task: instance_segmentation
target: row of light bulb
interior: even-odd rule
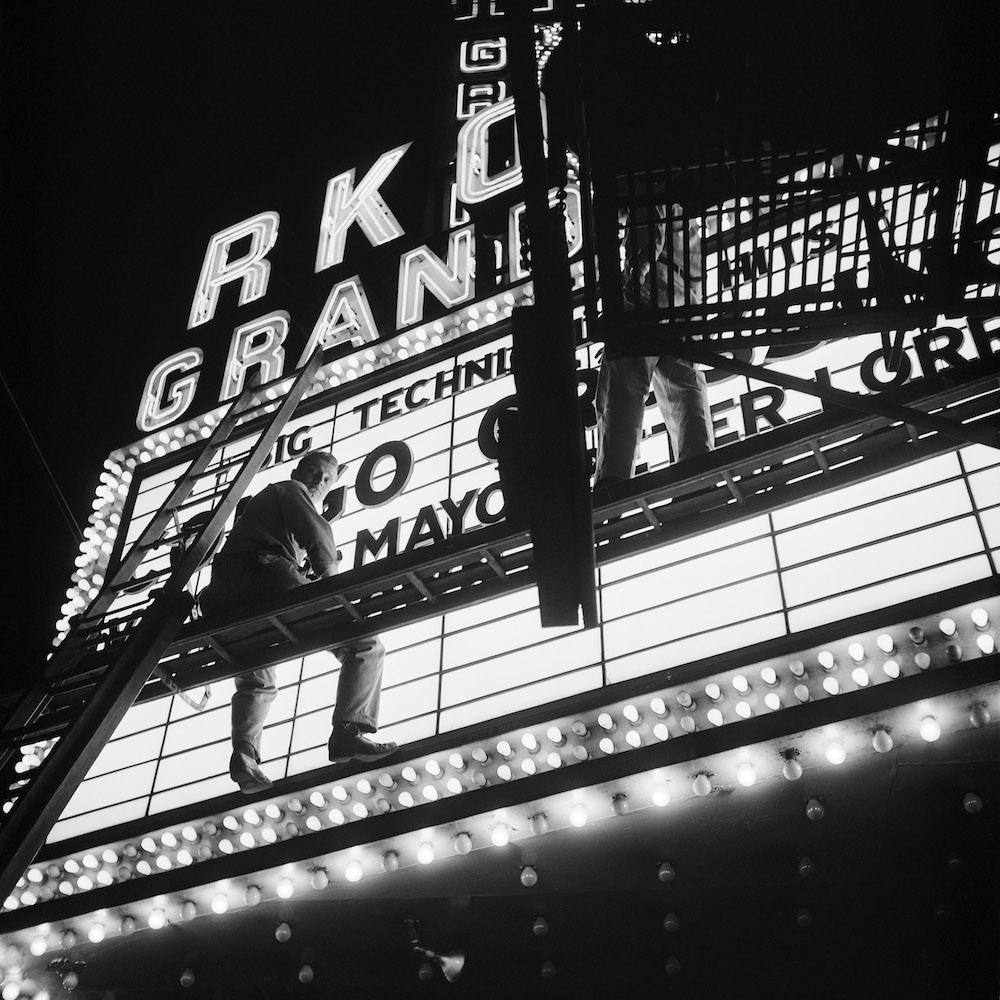
[[[528,754],[515,763],[517,737],[497,740],[494,753],[504,760],[496,768],[496,779],[505,782],[537,773],[544,765],[553,768],[587,760],[591,754],[584,743],[593,742],[604,755],[645,745],[644,731],[660,742],[672,736],[665,721],[671,711],[659,694],[649,699],[648,708],[653,717],[648,724],[637,706],[631,702],[620,707],[621,718],[628,724],[621,747],[611,737],[618,727],[609,711],[599,712],[595,724],[576,719],[567,730],[581,742],[573,746],[568,757],[558,751],[569,749],[566,733],[557,725],[548,726],[545,735],[553,749],[544,754],[539,739],[530,731],[520,735],[520,744]],[[371,805],[356,800],[346,811],[336,804],[328,813],[313,812],[304,817],[305,830],[315,832],[393,808],[383,793],[396,787],[397,781],[385,772],[377,778],[378,789],[367,777],[358,779],[358,791],[363,795],[379,794]],[[398,793],[398,805],[405,808],[469,790],[457,776],[468,768],[464,755],[455,750],[447,760],[456,773],[445,779],[443,766],[431,758],[423,767],[430,779],[415,796],[405,789]],[[284,831],[265,825],[255,836],[230,817],[226,817],[221,824],[235,835],[231,838],[223,834],[215,846],[225,854],[279,840],[302,831]],[[143,846],[155,858],[135,860],[131,874],[145,875],[211,858],[214,852],[203,845],[195,856],[185,849],[172,858],[160,850]],[[803,658],[793,658],[786,664],[792,680],[797,681],[792,693],[799,702],[812,700],[813,692]],[[816,652],[815,659],[825,674],[820,685],[827,695],[838,695],[841,687],[832,673],[838,665],[833,653],[826,649]],[[753,689],[745,670],[728,679],[735,692],[743,697],[734,707],[739,719],[752,717],[754,710],[747,700]],[[759,669],[759,678],[768,689],[762,701],[772,712],[784,707],[776,689],[781,681],[774,667],[769,664]],[[727,721],[716,703],[725,699],[720,681],[708,681],[703,688],[713,706],[705,714],[706,721],[718,727]],[[468,776],[475,788],[490,784],[486,768],[491,756],[478,746],[467,755],[480,767]],[[991,620],[985,607],[975,607],[968,614],[988,648],[994,639],[986,630]],[[698,706],[693,696],[684,689],[673,694],[678,707],[691,714]],[[93,879],[83,882],[59,881],[59,889],[64,895],[93,888]],[[864,646],[856,640],[846,646],[851,663],[860,664],[868,658]],[[880,633],[874,642],[883,653],[895,652],[898,645],[890,633]],[[951,639],[958,629],[951,615],[940,618],[937,627],[942,635]],[[411,764],[401,770],[400,780],[414,787],[423,780]],[[926,630],[916,624],[909,629],[908,638],[916,646],[926,645]],[[695,716],[687,713],[679,718],[680,735],[697,731]],[[876,751],[885,752],[893,745],[888,732],[873,738]],[[29,890],[27,896],[9,898],[6,905],[32,905],[39,896]],[[890,680],[900,675],[897,660],[887,660],[882,669]],[[855,666],[852,673],[859,687],[867,686],[869,678],[863,667]],[[320,792],[313,792],[307,804],[324,811],[326,803]],[[827,753],[833,764],[842,763],[842,749],[833,743]],[[920,730],[930,739],[934,738],[936,720],[928,719]],[[176,846],[177,836],[168,831],[160,837],[164,846]],[[345,804],[350,793],[335,786],[332,797]],[[923,669],[930,667],[930,654],[919,652],[917,665]],[[285,812],[273,802],[266,810],[280,820]],[[294,796],[285,803],[293,813],[303,812]],[[980,717],[985,709],[972,708],[973,724],[982,724]],[[99,872],[98,885],[115,880],[108,872]],[[752,777],[747,769],[739,780],[744,784]],[[591,727],[600,734],[595,742],[591,740]],[[172,845],[163,841],[163,837],[172,838]]]

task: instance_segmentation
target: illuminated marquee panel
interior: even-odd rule
[[[86,913],[85,895],[94,888],[130,882],[136,903],[114,916],[102,910],[96,917],[110,933],[125,933],[119,924],[130,914],[143,919],[168,902],[152,888],[145,894],[135,880],[196,866],[188,880],[195,887],[169,901],[172,920],[189,918],[176,910],[194,897],[215,911],[212,894],[226,894],[229,906],[254,905],[253,886],[281,897],[284,879],[297,891],[325,889],[329,883],[427,860],[446,846],[460,853],[530,834],[505,811],[478,813],[471,799],[456,842],[455,831],[428,829],[417,814],[412,819],[414,836],[365,843],[365,851],[322,858],[308,869],[257,872],[243,882],[235,898],[231,882],[212,885],[217,860],[326,831],[364,837],[362,830],[388,813],[432,812],[432,804],[488,788],[508,798],[507,789],[533,787],[569,770],[583,777],[591,763],[614,760],[619,779],[578,788],[571,797],[551,793],[527,806],[531,834],[707,795],[779,777],[796,782],[806,770],[830,766],[963,729],[987,727],[991,720],[989,687],[910,701],[901,693],[926,676],[937,687],[980,661],[995,663],[999,606],[995,594],[974,597],[967,586],[955,592],[962,603],[876,625],[821,637],[819,628],[799,647],[786,641],[781,652],[714,657],[651,677],[649,685],[618,685],[589,708],[557,703],[549,714],[537,706],[521,724],[508,715],[487,739],[460,732],[450,749],[356,773],[342,780],[209,814],[192,813],[189,799],[184,819],[162,828],[149,823],[123,841],[99,842],[31,866],[7,904],[8,911],[71,897],[78,912]],[[879,691],[883,712],[809,729],[853,692]],[[744,732],[749,740],[736,753],[705,754],[715,734]],[[788,735],[775,743],[753,745],[771,722],[781,722]],[[670,749],[656,770],[645,770],[641,763],[666,742]],[[47,950],[60,947],[47,928]],[[799,716],[808,729],[796,733]]]
[[[600,567],[601,628],[543,630],[538,626],[537,597],[532,588],[382,634],[388,652],[382,714],[383,730],[405,743],[699,658],[994,574],[1000,538],[1000,478],[995,451],[975,445],[827,495]],[[492,455],[491,407],[513,392],[507,337],[501,338],[353,394],[333,389],[290,423],[275,448],[275,459],[249,490],[287,477],[299,455],[313,448],[331,449],[348,466],[346,513],[334,526],[345,570],[475,530],[503,515],[503,500]],[[207,710],[198,714],[178,698],[136,705],[52,833],[56,840],[228,792],[228,704],[232,683],[217,683]],[[279,667],[280,689],[264,742],[265,766],[275,776],[301,773],[326,764],[325,748],[338,668],[330,654],[318,653]],[[710,386],[719,443],[815,412],[817,400],[731,377]],[[834,384],[858,389],[880,338],[874,335],[831,344],[780,363],[783,369],[809,375],[826,367]],[[127,516],[126,541],[133,539],[162,502],[178,471],[169,463],[137,479]],[[669,446],[655,407],[650,409],[641,457],[652,471],[669,464]],[[220,482],[209,473],[184,518],[206,509]],[[581,391],[593,386],[593,346],[579,349]],[[907,349],[915,373],[936,356],[919,339]],[[356,487],[367,458],[381,454],[364,480],[377,496],[363,504]],[[978,347],[968,327],[952,330],[963,356],[974,357]],[[120,614],[136,611],[149,599],[140,587],[121,601]],[[166,569],[170,557],[162,550],[147,559],[149,570]],[[243,447],[237,443],[219,458],[224,463]],[[205,568],[195,583],[203,587],[211,572]]]

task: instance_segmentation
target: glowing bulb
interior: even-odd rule
[[[722,726],[725,721],[722,712],[717,708],[713,708],[706,713],[706,717],[714,726]]]
[[[721,688],[716,682],[710,682],[705,687],[705,693],[712,701],[718,701],[722,696]]]
[[[832,676],[829,676],[823,679],[822,685],[825,691],[831,695],[836,695],[839,693],[840,689],[839,683],[836,678]]]
[[[940,630],[945,637],[950,637],[954,635],[956,631],[956,624],[954,620],[948,616],[940,620],[939,626]]]
[[[610,732],[615,729],[615,724],[609,713],[601,713],[598,717],[598,724],[605,730]]]
[[[521,739],[522,745],[530,752],[535,752],[538,748],[539,745],[537,740],[532,733],[524,733]]]
[[[976,628],[981,629],[985,629],[989,623],[989,615],[986,609],[980,607],[973,609],[970,616],[972,621]]]
[[[294,893],[294,884],[292,880],[286,877],[281,879],[276,886],[276,894],[281,898],[286,899],[291,897]]]
[[[654,714],[661,716],[667,713],[667,709],[664,700],[659,697],[655,697],[650,700],[650,707]]]
[[[635,724],[639,722],[640,714],[635,706],[631,704],[626,704],[622,711],[623,715],[630,723]]]
[[[736,691],[742,694],[746,694],[749,690],[750,686],[748,681],[744,675],[737,675],[732,678],[733,687]]]
[[[435,853],[433,845],[428,842],[424,842],[419,845],[416,854],[417,859],[420,864],[427,865],[431,864],[435,858]]]
[[[47,950],[47,940],[43,937],[39,937],[32,940],[29,950],[34,957],[39,957],[45,954]]]
[[[772,686],[777,683],[777,676],[776,672],[772,667],[768,666],[761,670],[760,675],[765,684]]]
[[[599,743],[599,749],[605,754],[610,755],[614,753],[615,749],[614,742],[608,737],[603,737]]]
[[[360,861],[353,859],[345,866],[344,876],[350,883],[358,883],[362,878],[364,873],[362,865]]]
[[[864,687],[868,686],[870,679],[868,672],[862,667],[857,667],[852,672],[852,678],[859,687]]]
[[[166,919],[164,911],[159,908],[155,908],[150,913],[147,919],[148,926],[152,929],[160,929],[165,925]]]
[[[498,823],[491,831],[491,840],[494,845],[498,847],[506,846],[509,842],[510,838],[510,832],[506,825],[502,823]]]
[[[887,654],[891,654],[895,649],[895,644],[892,636],[886,633],[884,633],[877,636],[876,643],[881,651]]]
[[[588,819],[586,810],[583,805],[578,803],[571,808],[569,817],[571,824],[575,827],[580,828],[586,825]]]
[[[855,642],[848,645],[848,654],[855,663],[863,663],[866,658],[866,653],[864,648],[861,643]]]
[[[985,655],[990,655],[995,651],[996,647],[995,641],[991,635],[983,633],[977,636],[976,643],[981,652]]]
[[[662,721],[654,726],[653,731],[654,736],[661,741],[666,741],[669,737],[669,731],[666,725]]]
[[[224,894],[220,893],[213,898],[211,905],[212,911],[217,914],[222,914],[228,911],[229,907],[228,897]]]
[[[745,762],[737,769],[737,778],[740,784],[745,787],[749,787],[756,783],[757,777],[755,769],[751,763]]]
[[[892,679],[898,678],[900,674],[900,668],[898,662],[892,659],[890,659],[885,661],[882,668],[885,674]]]
[[[667,784],[660,782],[654,785],[652,791],[651,796],[653,804],[659,807],[665,807],[670,801],[670,792]]]
[[[778,711],[781,707],[781,703],[779,695],[775,692],[770,692],[765,695],[764,700],[765,706],[772,711]]]
[[[823,650],[818,654],[817,659],[820,665],[826,670],[832,670],[836,665],[835,659],[832,653],[826,650]]]
[[[839,767],[846,759],[846,753],[839,742],[834,741],[829,744],[826,751],[826,759],[832,764]]]
[[[939,724],[932,716],[927,716],[921,722],[919,730],[921,737],[928,742],[934,742],[941,736],[941,730]]]
[[[550,726],[546,734],[548,739],[555,745],[561,745],[564,741],[565,738],[561,730],[555,726]]]

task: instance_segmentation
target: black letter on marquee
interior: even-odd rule
[[[415,519],[405,551],[410,552],[420,544],[424,542],[438,543],[444,541],[444,535],[435,511],[433,505],[428,505],[421,508]]]
[[[457,503],[449,498],[442,500],[441,505],[451,521],[452,525],[450,534],[454,536],[462,533],[464,526],[464,517],[472,503],[477,491],[474,489],[467,492],[465,496]]]
[[[495,514],[491,514],[488,509],[488,503],[493,494],[501,491],[501,483],[498,481],[485,488],[478,497],[476,503],[476,515],[480,523],[484,525],[495,523],[503,520],[506,515],[506,504]]]
[[[374,559],[379,559],[379,553],[383,547],[387,547],[386,557],[390,558],[396,555],[398,550],[398,538],[400,518],[390,519],[376,540],[368,529],[363,529],[357,534],[355,553],[354,569],[360,568],[364,563],[364,556],[366,552],[370,553]]]
[[[963,331],[952,327],[937,327],[927,333],[922,333],[914,337],[914,344],[923,376],[927,377],[936,373],[936,362],[939,358],[947,367],[959,367],[968,363],[959,353],[959,348],[964,338]],[[946,337],[946,343],[938,345],[934,344],[941,337]]]
[[[487,458],[494,461],[498,460],[498,443],[497,432],[500,413],[508,409],[512,410],[516,409],[516,396],[509,395],[491,405],[483,415],[478,434],[478,444],[483,455]]]
[[[862,381],[866,388],[874,392],[904,384],[911,376],[912,366],[908,356],[905,352],[901,352],[899,371],[886,373],[891,377],[886,381],[881,381],[875,373],[875,364],[880,360],[884,360],[883,350],[876,350],[870,354],[863,360],[860,371]]]
[[[355,485],[355,492],[361,504],[366,507],[378,507],[390,501],[405,488],[413,469],[413,458],[411,450],[405,442],[397,441],[390,441],[377,446],[364,460],[359,471]],[[389,485],[382,490],[376,491],[372,484],[371,479],[377,465],[383,458],[392,458],[395,465],[395,472]]]
[[[746,436],[758,433],[760,418],[764,419],[774,428],[787,422],[778,411],[785,398],[785,394],[782,389],[774,387],[765,387],[742,395],[740,400]],[[758,407],[756,402],[767,399],[763,406]]]

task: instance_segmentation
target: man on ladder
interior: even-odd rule
[[[344,469],[330,453],[310,452],[299,461],[289,481],[271,484],[249,501],[213,563],[211,584],[200,595],[201,608],[208,618],[222,615],[262,596],[289,590],[338,573],[338,557],[331,527],[321,514],[324,501]],[[376,730],[385,649],[376,635],[339,644],[330,650],[341,664],[329,751],[330,761],[373,761],[396,751],[394,742],[378,742],[365,735]],[[272,701],[276,697],[275,667],[265,667],[235,677],[236,691],[232,703],[232,754],[229,773],[244,793],[253,794],[272,784],[259,766],[262,730]],[[307,558],[312,577],[302,567]]]

